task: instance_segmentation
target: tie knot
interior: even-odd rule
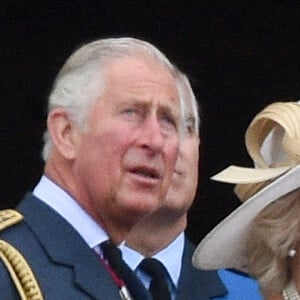
[[[148,292],[132,271],[124,261],[122,258],[122,254],[120,249],[114,245],[109,239],[108,241],[101,243],[101,247],[103,256],[108,262],[110,266],[113,270],[113,273],[123,280],[130,293],[135,300],[146,300],[150,297]],[[124,290],[123,286],[120,291],[123,296],[120,298],[125,299],[129,299],[127,293],[123,294]]]
[[[153,278],[162,279],[164,279],[164,273],[166,273],[166,270],[162,263],[158,260],[153,258],[144,258],[140,264],[140,268],[147,273]]]
[[[151,278],[149,289],[151,293],[154,300],[169,300],[171,299],[168,285],[166,279],[167,270],[166,269],[161,262],[156,259],[152,258],[146,258],[140,263],[139,268],[149,275]]]
[[[109,263],[115,271],[119,274],[123,273],[122,272],[122,255],[120,249],[117,248],[110,240],[106,241],[101,244],[101,248],[103,253],[103,256],[107,259]]]

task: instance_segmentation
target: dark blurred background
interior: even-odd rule
[[[299,77],[300,57],[300,22],[299,18],[300,6],[293,1],[243,1],[185,1],[93,1],[89,0],[55,1],[11,1],[2,0],[0,6],[1,107],[0,111],[1,163],[0,181],[1,187],[0,207],[4,208],[18,203],[24,194],[34,186],[42,173],[43,165],[41,158],[42,136],[45,124],[45,104],[51,84],[58,70],[72,51],[81,43],[101,37],[130,35],[150,41],[162,50],[184,71],[190,76],[194,90],[202,108],[202,139],[200,177],[197,197],[189,215],[188,235],[197,243],[213,226],[240,204],[232,192],[232,186],[210,181],[209,177],[230,164],[251,165],[244,146],[244,133],[253,116],[269,103],[278,100],[298,99],[300,95]]]

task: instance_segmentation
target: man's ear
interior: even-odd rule
[[[76,147],[78,140],[79,129],[71,120],[68,114],[65,109],[60,107],[54,109],[48,114],[47,123],[48,130],[52,140],[53,146],[61,155],[67,159],[74,159],[76,154]]]

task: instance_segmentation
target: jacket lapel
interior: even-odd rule
[[[183,253],[181,274],[180,275],[178,287],[178,294],[175,300],[187,300],[185,299],[202,300],[211,299],[212,297],[223,296],[227,295],[227,290],[219,278],[216,271],[209,271],[199,270],[193,267],[191,262],[193,253],[195,248],[186,238],[185,240],[184,253]]]
[[[33,196],[29,196],[18,208],[25,217],[25,221],[32,230],[54,263],[67,266],[73,269],[75,281],[79,288],[83,290],[94,299],[120,299],[119,290],[105,268],[100,261],[100,259],[94,250],[90,249],[77,232],[59,215],[45,204]],[[34,216],[38,211],[38,217]]]

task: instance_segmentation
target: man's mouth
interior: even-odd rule
[[[143,177],[147,178],[156,179],[160,179],[161,177],[160,173],[157,169],[149,167],[136,167],[131,169],[130,172]]]

